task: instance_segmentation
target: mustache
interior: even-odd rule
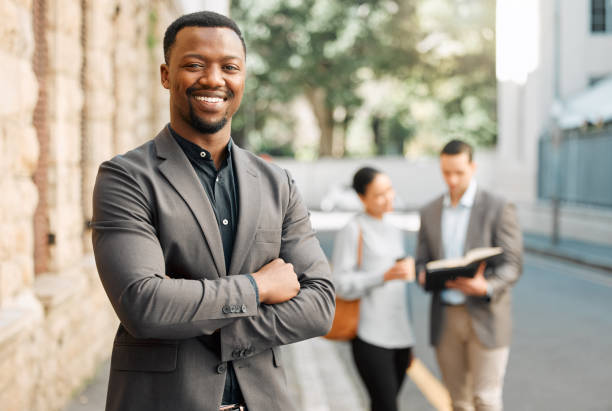
[[[234,93],[229,89],[217,88],[211,88],[201,87],[197,85],[194,84],[186,89],[186,93],[189,97],[193,95],[194,92],[199,91],[220,91],[224,93],[228,99],[232,98],[234,97]]]

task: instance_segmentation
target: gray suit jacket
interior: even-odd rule
[[[491,298],[475,297],[468,297],[466,304],[472,319],[472,324],[477,335],[482,344],[490,348],[504,347],[510,344],[512,324],[511,305],[511,287],[519,278],[522,272],[522,236],[518,223],[514,206],[501,198],[483,190],[478,189],[471,212],[465,244],[465,251],[478,247],[491,246],[499,246],[505,249],[501,261],[494,266],[486,267],[485,276],[492,288]],[[442,196],[423,207],[420,212],[421,224],[418,236],[416,259],[417,270],[422,269],[427,262],[443,258],[441,223],[443,200]],[[430,341],[433,346],[438,344],[443,330],[445,306],[441,303],[440,292],[433,292],[430,316]]]
[[[331,326],[334,310],[334,295],[329,266],[311,227],[308,212],[289,173],[233,145],[232,156],[238,183],[239,217],[232,259],[227,276],[221,238],[211,204],[189,161],[165,127],[155,139],[100,166],[93,196],[93,243],[97,267],[105,290],[120,320],[114,343],[106,410],[186,410],[218,411],[225,382],[227,362],[232,360],[240,386],[250,411],[295,409],[287,395],[286,378],[280,355],[279,346],[325,334]],[[258,306],[253,285],[244,274],[254,272],[277,256],[293,264],[301,285],[300,294],[286,303]]]

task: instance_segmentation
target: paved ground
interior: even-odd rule
[[[611,376],[610,363],[612,356],[612,264],[609,271],[571,262],[566,252],[563,260],[545,255],[528,253],[525,260],[525,272],[514,293],[514,336],[506,380],[504,402],[507,410],[572,410],[612,411],[612,394],[609,388]],[[286,347],[285,353],[289,385],[292,395],[300,402],[302,411],[324,411],[338,409],[359,411],[367,408],[367,397],[352,364],[348,344],[314,339]],[[418,342],[415,348],[417,356],[434,375],[438,375],[432,352],[426,340],[429,296],[415,287],[413,294],[414,319]],[[108,367],[106,362],[95,379],[64,411],[91,411],[103,409]],[[413,382],[407,378],[400,395],[400,410],[435,410]],[[571,249],[579,255],[604,257],[612,256],[612,249],[580,243],[580,247]],[[333,241],[333,232],[319,232],[322,245],[328,252]],[[414,236],[409,234],[407,250],[411,250],[414,245]],[[560,254],[564,249],[557,247]]]

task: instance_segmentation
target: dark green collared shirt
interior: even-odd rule
[[[235,179],[231,154],[232,140],[230,139],[227,145],[227,154],[219,170],[217,170],[211,155],[208,151],[185,139],[170,128],[175,139],[187,156],[195,171],[207,195],[215,214],[222,240],[225,260],[226,274],[229,269],[232,255],[235,236],[238,211],[238,197],[236,193],[237,183]]]
[[[233,169],[233,163],[231,154],[232,140],[230,139],[226,148],[227,152],[226,157],[218,171],[216,168],[210,152],[185,139],[168,126],[173,136],[186,155],[193,167],[207,195],[215,214],[223,245],[226,273],[228,272],[231,260],[236,231],[238,211],[238,198],[236,190],[237,183]],[[228,364],[222,404],[231,404],[243,402],[243,398],[232,363]],[[258,290],[253,277],[249,274],[248,276],[255,290],[258,300]]]

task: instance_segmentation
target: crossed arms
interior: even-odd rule
[[[156,212],[140,183],[119,160],[112,160],[101,165],[94,190],[93,245],[99,274],[107,294],[123,326],[136,338],[185,339],[212,333],[219,329],[221,333],[221,361],[231,360],[235,347],[245,347],[246,357],[270,348],[325,334],[331,325],[334,309],[334,291],[330,278],[329,267],[311,228],[307,211],[292,180],[287,173],[288,197],[282,224],[280,258],[252,274],[260,292],[260,302],[256,299],[255,289],[246,275],[235,275],[218,278],[212,275],[202,277],[215,279],[181,279],[181,273],[172,273],[172,279],[167,276],[164,252],[155,227]],[[225,307],[240,307],[228,311]]]

